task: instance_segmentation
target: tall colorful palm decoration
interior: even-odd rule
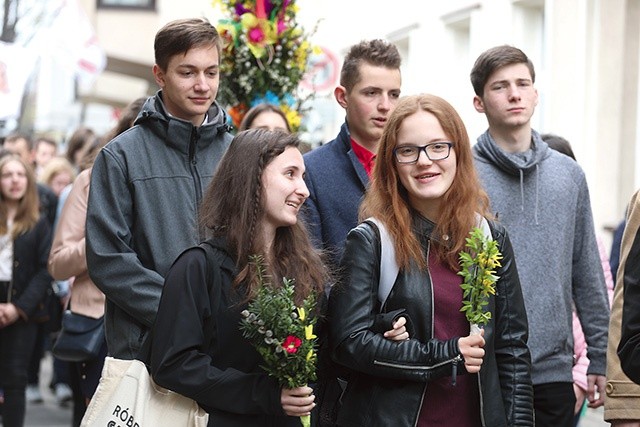
[[[297,6],[295,0],[214,0],[213,4],[220,7],[230,17],[220,20],[216,26],[222,37],[224,49],[221,67],[221,83],[218,95],[219,102],[227,108],[236,128],[248,109],[257,104],[267,102],[281,107],[285,113],[292,129],[297,130],[301,123],[300,110],[302,101],[296,89],[306,70],[308,56],[313,51],[307,35],[296,21]]]

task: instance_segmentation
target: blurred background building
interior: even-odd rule
[[[522,48],[532,59],[536,67],[536,85],[541,98],[533,122],[538,131],[555,133],[569,139],[588,178],[597,230],[616,225],[623,216],[626,203],[640,183],[639,120],[640,0],[402,0],[390,1],[298,0],[300,23],[310,29],[317,25],[312,42],[322,47],[324,53],[314,56],[304,88],[316,95],[305,118],[305,140],[317,145],[334,137],[345,116],[332,97],[343,55],[351,44],[367,38],[384,38],[396,43],[403,57],[403,94],[431,92],[451,101],[466,122],[472,141],[487,128],[484,116],[475,112],[472,105],[473,92],[468,75],[476,57],[486,48],[505,43]],[[204,16],[215,24],[222,16],[209,0],[4,0],[3,27],[0,48],[0,130],[3,134],[18,126],[23,130],[67,135],[80,124],[94,128],[99,133],[111,127],[119,109],[138,96],[153,94],[157,89],[152,75],[154,34],[164,23],[177,18]],[[5,89],[8,81],[15,92]]]

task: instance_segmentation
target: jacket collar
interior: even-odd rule
[[[364,188],[367,188],[369,181],[369,177],[360,161],[357,157],[356,153],[352,149],[350,132],[348,127],[348,123],[345,121],[341,127],[341,129],[337,139],[343,148],[343,150],[348,157],[359,180]]]
[[[487,130],[487,131],[478,137],[477,143],[474,148],[477,157],[483,159],[495,165],[506,173],[515,176],[528,173],[535,170],[540,163],[550,155],[550,150],[547,144],[543,141],[538,133],[534,130],[531,131],[531,144],[530,155],[526,158],[513,154],[508,153],[501,149]]]
[[[412,217],[413,221],[413,228],[414,232],[418,237],[419,241],[426,245],[426,241],[432,240],[436,241],[445,246],[449,245],[448,238],[447,236],[442,237],[436,234],[436,224],[422,215],[416,211],[413,211]]]
[[[136,119],[134,125],[144,123],[168,145],[177,150],[188,154],[190,149],[191,141],[195,141],[198,148],[206,147],[215,141],[217,136],[230,131],[231,127],[227,123],[227,115],[217,102],[213,103],[207,113],[208,121],[198,128],[189,122],[170,115],[167,111],[162,98],[162,90],[159,90],[154,96],[147,99]]]

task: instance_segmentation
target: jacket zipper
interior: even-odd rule
[[[386,362],[375,360],[372,362],[376,365],[400,369],[415,370],[429,371],[448,364],[452,363],[456,363],[456,364],[462,360],[461,356],[458,355],[453,358],[443,361],[430,366],[420,366],[401,364]]]
[[[454,359],[435,365],[431,368],[434,368],[450,362],[452,363],[452,385],[456,386],[457,366],[459,362],[463,361],[463,358],[458,354]],[[484,412],[483,397],[480,376],[478,373],[478,383],[480,399],[480,413],[481,423],[483,427],[487,427],[484,416]],[[431,286],[431,290],[430,294],[432,311],[431,312],[431,334],[433,337],[434,329],[434,313],[433,309],[434,305],[433,286],[432,278],[430,274],[430,270],[428,270],[428,274]],[[414,427],[418,427],[417,426],[426,393],[427,384],[424,385],[421,400],[415,420]],[[427,260],[429,259],[430,247],[430,239],[427,245]],[[375,361],[374,364],[383,364]]]
[[[486,427],[486,424],[484,414],[483,394],[482,390],[481,383],[480,373],[477,373],[479,391],[480,409],[480,415],[481,423],[483,427]]]
[[[421,412],[421,410],[424,404],[424,399],[426,394],[427,384],[425,381],[425,386],[424,386],[421,398],[420,404],[418,408],[418,411],[415,417],[414,427],[417,427],[419,420],[419,416]]]
[[[189,164],[190,170],[194,184],[196,199],[196,215],[199,216],[199,211],[202,200],[202,186],[199,174],[197,168],[196,150],[198,142],[200,138],[199,129],[193,125],[192,128],[191,137],[189,147]],[[199,229],[200,239],[204,235],[202,229]]]
[[[432,279],[430,274],[430,270],[428,268],[427,272],[431,286],[431,290],[430,294],[431,300],[431,336],[433,336],[434,330],[434,316],[433,311],[434,313],[433,306],[434,302],[433,291],[433,287],[431,281]],[[415,419],[414,427],[417,427],[419,420],[420,413],[424,404],[424,400],[426,395],[426,390],[428,385],[425,381],[425,386],[424,386],[419,407]],[[426,253],[427,259],[427,265],[428,263],[429,256],[430,250],[430,240],[428,240],[427,245],[427,249]]]

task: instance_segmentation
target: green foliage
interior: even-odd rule
[[[495,268],[502,266],[499,261],[502,257],[497,242],[485,235],[481,228],[472,228],[466,241],[467,251],[460,251],[459,258],[461,270],[457,273],[464,278],[461,286],[463,293],[463,303],[460,311],[464,312],[468,321],[473,324],[482,325],[488,323],[491,318],[491,313],[484,311],[490,296],[495,294],[495,284],[500,277],[495,275]]]
[[[243,312],[240,327],[244,337],[249,340],[263,358],[264,363],[262,367],[267,373],[277,379],[281,386],[289,388],[300,387],[316,380],[316,337],[312,331],[316,321],[315,314],[316,299],[313,293],[306,298],[300,307],[295,306],[295,288],[294,280],[284,278],[281,286],[277,287],[266,281],[261,257],[255,257],[251,260],[256,265],[261,285],[255,298]]]

